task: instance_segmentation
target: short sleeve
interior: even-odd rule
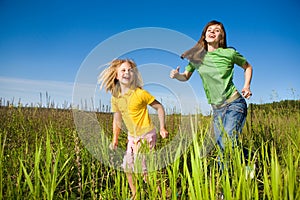
[[[190,62],[185,68],[186,71],[190,72],[194,72],[195,68],[195,66]]]
[[[155,97],[148,92],[148,91],[140,89],[139,92],[140,94],[138,95],[144,103],[148,104],[148,105],[152,103],[155,99]]]
[[[243,57],[239,52],[235,51],[234,50],[233,59],[234,64],[238,64],[237,65],[242,67],[243,66],[245,65],[247,61],[246,58]]]
[[[117,105],[116,98],[112,96],[111,101],[111,106],[112,112],[118,112],[119,110],[118,106]]]

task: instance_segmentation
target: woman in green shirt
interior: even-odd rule
[[[251,94],[250,86],[252,75],[252,67],[242,55],[232,48],[227,48],[226,35],[225,29],[222,23],[217,21],[210,21],[203,29],[201,37],[195,46],[189,50],[183,53],[181,57],[189,60],[189,64],[185,67],[185,71],[183,73],[179,73],[179,66],[177,69],[170,71],[170,77],[182,81],[188,81],[195,70],[200,74],[208,102],[212,106],[214,119],[214,130],[216,141],[223,151],[225,147],[224,145],[225,140],[224,131],[226,132],[233,142],[241,132],[244,125],[247,113],[247,105],[244,98],[250,98]],[[244,69],[244,86],[242,89],[240,94],[233,83],[233,75],[234,63]]]

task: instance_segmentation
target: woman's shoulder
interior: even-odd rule
[[[235,48],[231,47],[226,47],[228,48],[219,48],[218,50],[218,54],[221,55],[231,57],[233,57],[238,53]]]
[[[225,48],[218,48],[219,51],[224,52],[232,53],[236,52],[236,49],[233,47],[229,47]]]

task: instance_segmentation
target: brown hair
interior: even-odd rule
[[[209,26],[214,25],[219,25],[221,28],[221,39],[219,43],[219,47],[226,48],[227,48],[227,44],[226,33],[224,26],[221,22],[215,20],[211,20],[213,21],[208,22],[205,27],[204,27],[200,38],[194,47],[184,52],[181,56],[182,60],[184,58],[186,58],[192,62],[198,63],[202,61],[203,57],[207,51],[208,50],[208,46],[206,41],[205,38],[206,32]]]
[[[117,70],[123,63],[128,62],[132,69],[133,69],[134,75],[133,81],[131,85],[131,89],[142,88],[143,83],[142,78],[139,72],[138,71],[136,64],[133,60],[129,59],[116,59],[111,62],[109,67],[107,68],[99,75],[98,80],[99,83],[102,82],[100,86],[100,90],[104,87],[106,92],[110,91],[112,95],[116,97],[120,94],[121,90],[119,82],[116,78],[117,76]]]

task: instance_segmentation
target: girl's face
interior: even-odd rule
[[[220,25],[216,24],[214,25],[212,25],[207,28],[205,35],[205,39],[208,44],[218,43],[216,44],[218,44],[221,39],[222,35],[222,30]]]
[[[122,63],[118,68],[117,71],[117,75],[116,79],[121,83],[119,84],[129,87],[133,80],[134,75],[134,71],[130,64],[127,62]]]

